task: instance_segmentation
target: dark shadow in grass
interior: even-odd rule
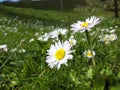
[[[62,11],[60,10],[69,11],[73,10],[73,8],[75,8],[77,6],[86,6],[87,4],[85,0],[39,0],[41,1],[38,0],[36,1],[23,1],[15,3],[11,2],[5,2],[1,4],[4,5],[17,7],[24,8],[31,8],[35,9],[48,10],[57,10]]]
[[[42,21],[43,24],[47,26],[48,25],[52,25],[56,26],[57,24],[57,26],[61,24],[61,21],[53,19],[54,18],[47,18],[39,17],[34,15],[30,15],[23,13],[16,12],[16,11],[4,8],[4,6],[2,6],[1,5],[0,10],[1,15],[9,17],[14,17],[18,16],[20,18],[17,18],[26,22],[29,20],[34,22],[36,20]],[[66,23],[66,22],[65,21],[65,23]]]

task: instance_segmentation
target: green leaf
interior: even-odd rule
[[[117,86],[113,86],[109,89],[112,90],[120,90],[120,85],[115,85]]]
[[[120,78],[120,71],[117,76],[118,76],[119,80]]]
[[[93,69],[94,68],[90,67],[86,74],[87,77],[91,79],[93,78]]]
[[[76,72],[73,70],[71,70],[69,75],[72,81],[77,85],[80,83],[76,75]]]
[[[76,79],[76,72],[73,70],[71,70],[69,75],[71,79],[71,80],[75,82],[76,81],[75,77]]]
[[[106,70],[106,75],[108,76],[112,75],[112,70]]]

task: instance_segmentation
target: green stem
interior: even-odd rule
[[[93,55],[92,48],[89,38],[88,31],[86,29],[85,31],[88,44],[88,48],[89,48],[92,54],[92,62],[95,67],[96,65],[95,60]]]

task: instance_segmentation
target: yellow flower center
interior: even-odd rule
[[[65,54],[65,50],[61,48],[62,49],[58,49],[55,54],[55,58],[58,60],[60,60],[64,58]]]
[[[87,57],[92,57],[92,53],[90,51],[88,52],[87,53]]]
[[[81,26],[84,27],[88,27],[88,23],[86,22],[84,22],[84,24],[83,22]]]
[[[110,39],[112,40],[116,37],[114,35],[110,35]]]
[[[108,42],[109,40],[109,38],[108,37],[104,37],[103,40],[104,42]]]

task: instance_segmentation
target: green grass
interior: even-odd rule
[[[5,15],[14,16],[16,17],[17,16],[27,19],[25,18],[28,18],[32,19],[36,18],[43,21],[44,22],[48,24],[51,23],[49,24],[53,23],[51,24],[57,24],[55,23],[61,24],[61,22],[64,24],[68,23],[67,24],[71,23],[70,24],[78,20],[82,20],[86,18],[87,17],[95,15],[96,16],[107,18],[112,18],[114,17],[114,13],[110,11],[105,11],[105,10],[101,8],[97,8],[83,7],[75,8],[72,10],[68,12],[63,11],[61,12],[62,11],[50,10],[39,10],[28,8],[30,9],[26,8],[18,8],[3,6],[5,7],[1,8],[1,14]]]
[[[119,37],[120,33],[119,31],[120,29],[119,24],[120,26],[120,18],[117,19],[112,16],[114,16],[113,12],[105,11],[100,8],[95,8],[83,7],[75,8],[69,12],[64,11],[48,10],[40,10],[24,8],[18,8],[12,7],[2,6],[0,13],[0,35],[1,39],[0,41],[0,45],[6,44],[8,48],[7,53],[0,49],[0,90],[91,90],[102,90],[108,85],[109,90],[115,90],[119,89],[120,79],[120,56],[119,58],[120,52],[119,46],[120,41]],[[68,61],[68,66],[62,65],[58,71],[56,68],[51,69],[45,61],[46,59],[47,51],[50,47],[51,44],[54,44],[53,39],[48,39],[50,40],[46,42],[42,41],[39,41],[38,38],[45,33],[51,32],[56,28],[66,28],[69,30],[71,24],[76,22],[79,20],[83,20],[94,15],[100,17],[101,23],[92,29],[89,33],[89,38],[92,45],[96,54],[95,58],[96,66],[95,68],[92,64],[91,59],[85,58],[83,52],[88,49],[88,45],[86,41],[84,41],[86,38],[85,33],[77,33],[73,35],[77,41],[77,45],[71,48],[76,51],[73,54],[73,59]],[[109,44],[105,44],[104,42],[99,42],[99,35],[109,34],[109,32],[101,31],[103,29],[108,27],[109,31],[111,26],[115,31],[116,36],[117,34],[118,40],[114,41]],[[62,37],[63,40],[68,40],[71,34],[71,31],[69,31],[66,37]],[[17,49],[14,53],[10,51],[16,48]],[[33,43],[28,41],[34,39]],[[22,53],[23,48],[26,51]],[[116,25],[119,28],[115,28]],[[93,32],[94,34],[90,36]],[[38,35],[35,34],[38,33]]]

